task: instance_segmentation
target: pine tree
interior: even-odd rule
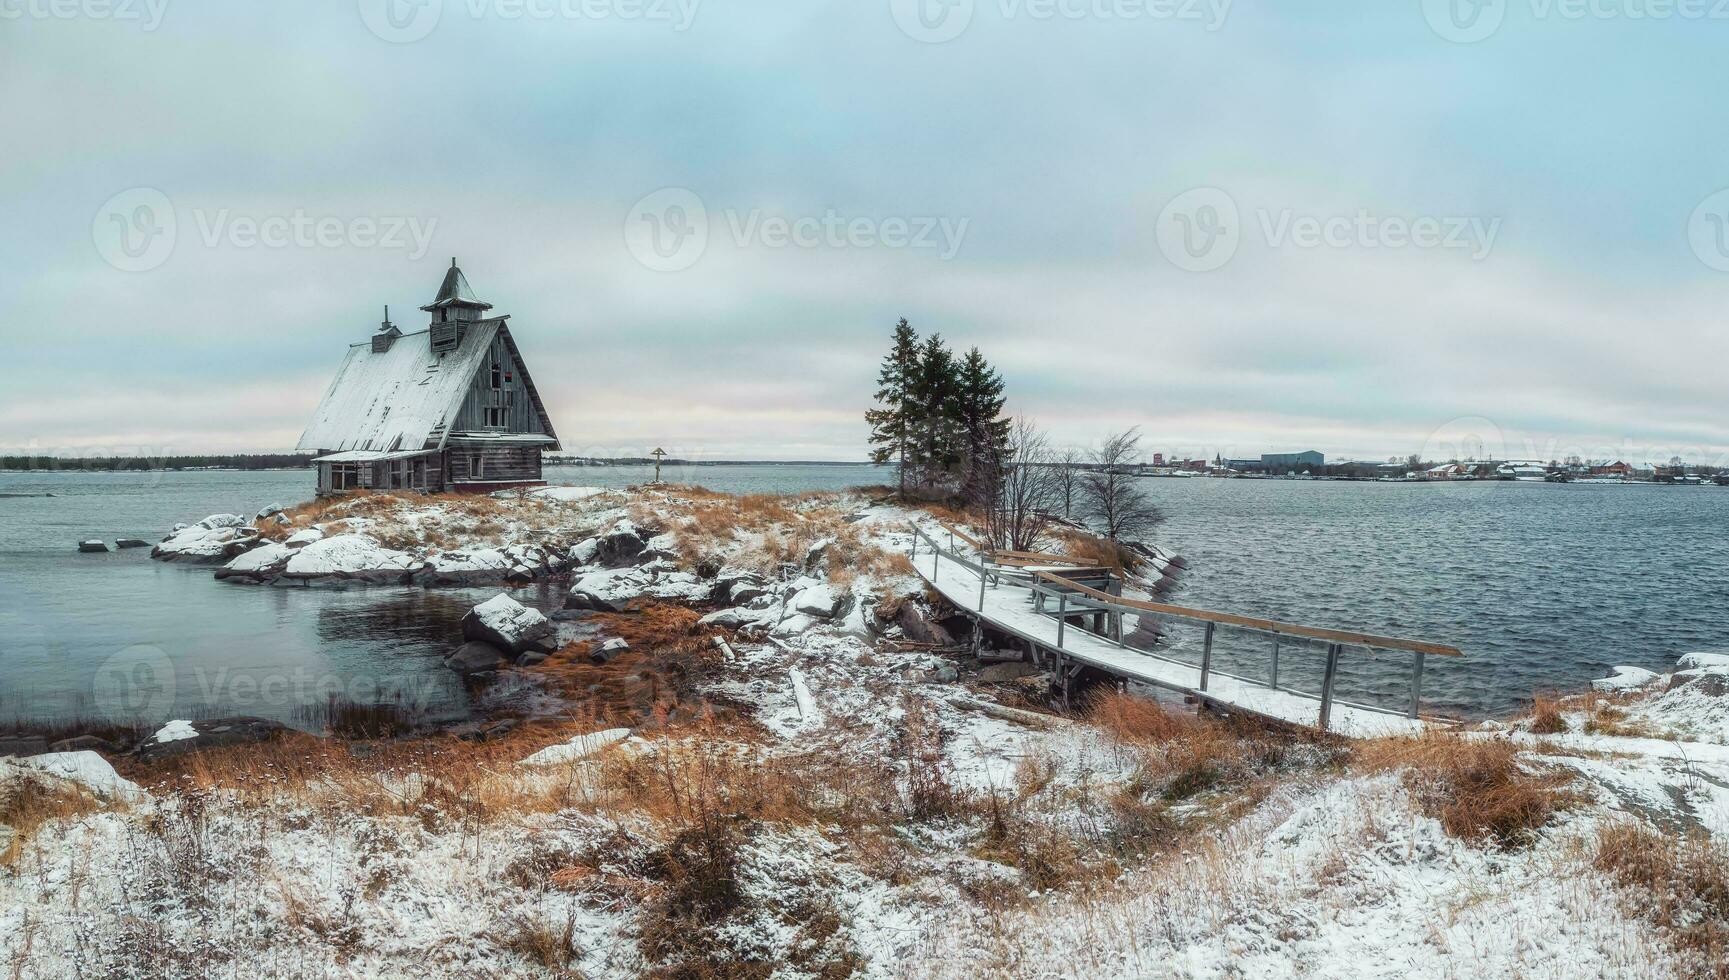
[[[912,392],[914,436],[911,461],[920,475],[920,481],[927,488],[934,487],[956,469],[960,454],[959,422],[957,410],[955,360],[938,333],[933,334],[920,345]]]
[[[984,487],[995,483],[997,474],[993,471],[1004,465],[1011,421],[1002,415],[1004,382],[977,348],[972,347],[955,369],[954,414],[958,423],[963,494],[968,500],[976,499]]]
[[[881,407],[867,411],[866,418],[870,426],[871,460],[880,465],[895,462],[901,496],[906,493],[912,444],[915,433],[913,392],[919,368],[920,348],[917,334],[902,317],[894,329],[892,349],[883,359],[876,398]]]

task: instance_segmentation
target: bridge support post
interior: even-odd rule
[[[1279,669],[1281,638],[1276,632],[1273,637],[1273,645],[1271,659],[1270,687],[1276,691],[1279,687]]]
[[[1328,650],[1320,704],[1319,727],[1323,732],[1329,730],[1334,687],[1341,644],[1328,644]]]
[[[1419,651],[1415,656],[1411,680],[1410,701],[1407,715],[1414,720],[1419,718],[1423,674],[1425,665],[1425,654]]]
[[[981,616],[984,610],[986,593],[987,573],[986,568],[981,557],[980,572],[979,609]]]
[[[1208,690],[1215,629],[1216,623],[1208,622],[1205,628],[1205,632],[1200,682],[1200,690],[1204,691]]]
[[[1058,621],[1056,640],[1058,650],[1062,649],[1067,616],[1066,612],[1067,602],[1066,594],[1059,594]]]

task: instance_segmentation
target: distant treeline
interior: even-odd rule
[[[29,471],[42,470],[65,471],[91,471],[221,469],[256,470],[306,467],[311,465],[312,454],[279,453],[275,454],[226,454],[149,457],[134,456],[82,457],[38,456],[0,456],[0,471]]]
[[[661,462],[662,467],[689,466],[851,466],[871,465],[868,460],[849,461],[787,460],[703,460],[685,459],[667,456]],[[549,455],[544,457],[544,464],[550,466],[559,465],[588,466],[655,465],[653,457],[625,457],[607,458],[560,456]]]

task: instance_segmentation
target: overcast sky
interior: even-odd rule
[[[349,344],[367,339],[383,313],[415,331],[451,257],[511,324],[568,451],[746,458],[859,459],[877,363],[897,317],[986,353],[1007,378],[1012,410],[1037,418],[1061,444],[1087,445],[1112,428],[1140,425],[1148,450],[1229,455],[1316,448],[1332,456],[1445,455],[1457,445],[1510,455],[1716,456],[1729,449],[1726,319],[1729,131],[1723,106],[1729,14],[1704,1],[1338,0],[1313,5],[1251,0],[813,0],[370,0],[264,4],[146,0],[0,0],[0,124],[7,134],[0,250],[0,447],[15,453],[144,453],[291,449]]]

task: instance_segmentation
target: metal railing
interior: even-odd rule
[[[1103,620],[1103,631],[1084,631],[1142,656],[1193,669],[1194,664],[1124,643],[1123,616],[1150,617],[1202,627],[1203,636],[1197,693],[1204,697],[1215,675],[1319,702],[1318,728],[1328,730],[1335,705],[1420,719],[1425,662],[1428,656],[1463,656],[1457,648],[1421,641],[1324,628],[1123,598],[1028,563],[1027,559],[1051,559],[1048,565],[1079,564],[1059,557],[1013,552],[1017,565],[997,564],[994,552],[976,538],[943,524],[951,546],[947,548],[914,523],[913,560],[917,565],[920,539],[925,542],[932,562],[932,580],[944,558],[973,572],[980,580],[977,611],[984,616],[988,585],[1012,584],[1028,590],[1035,611],[1056,618],[1054,653],[1074,655],[1064,645],[1071,618],[1093,614]],[[1347,700],[1336,695],[1341,663],[1347,649],[1402,654],[1411,656],[1403,711]],[[1251,677],[1214,668],[1215,637],[1222,628],[1271,640],[1266,677]],[[1303,691],[1281,677],[1281,650],[1289,640],[1327,645],[1320,692]],[[957,544],[962,539],[976,549],[976,559],[963,554]]]

